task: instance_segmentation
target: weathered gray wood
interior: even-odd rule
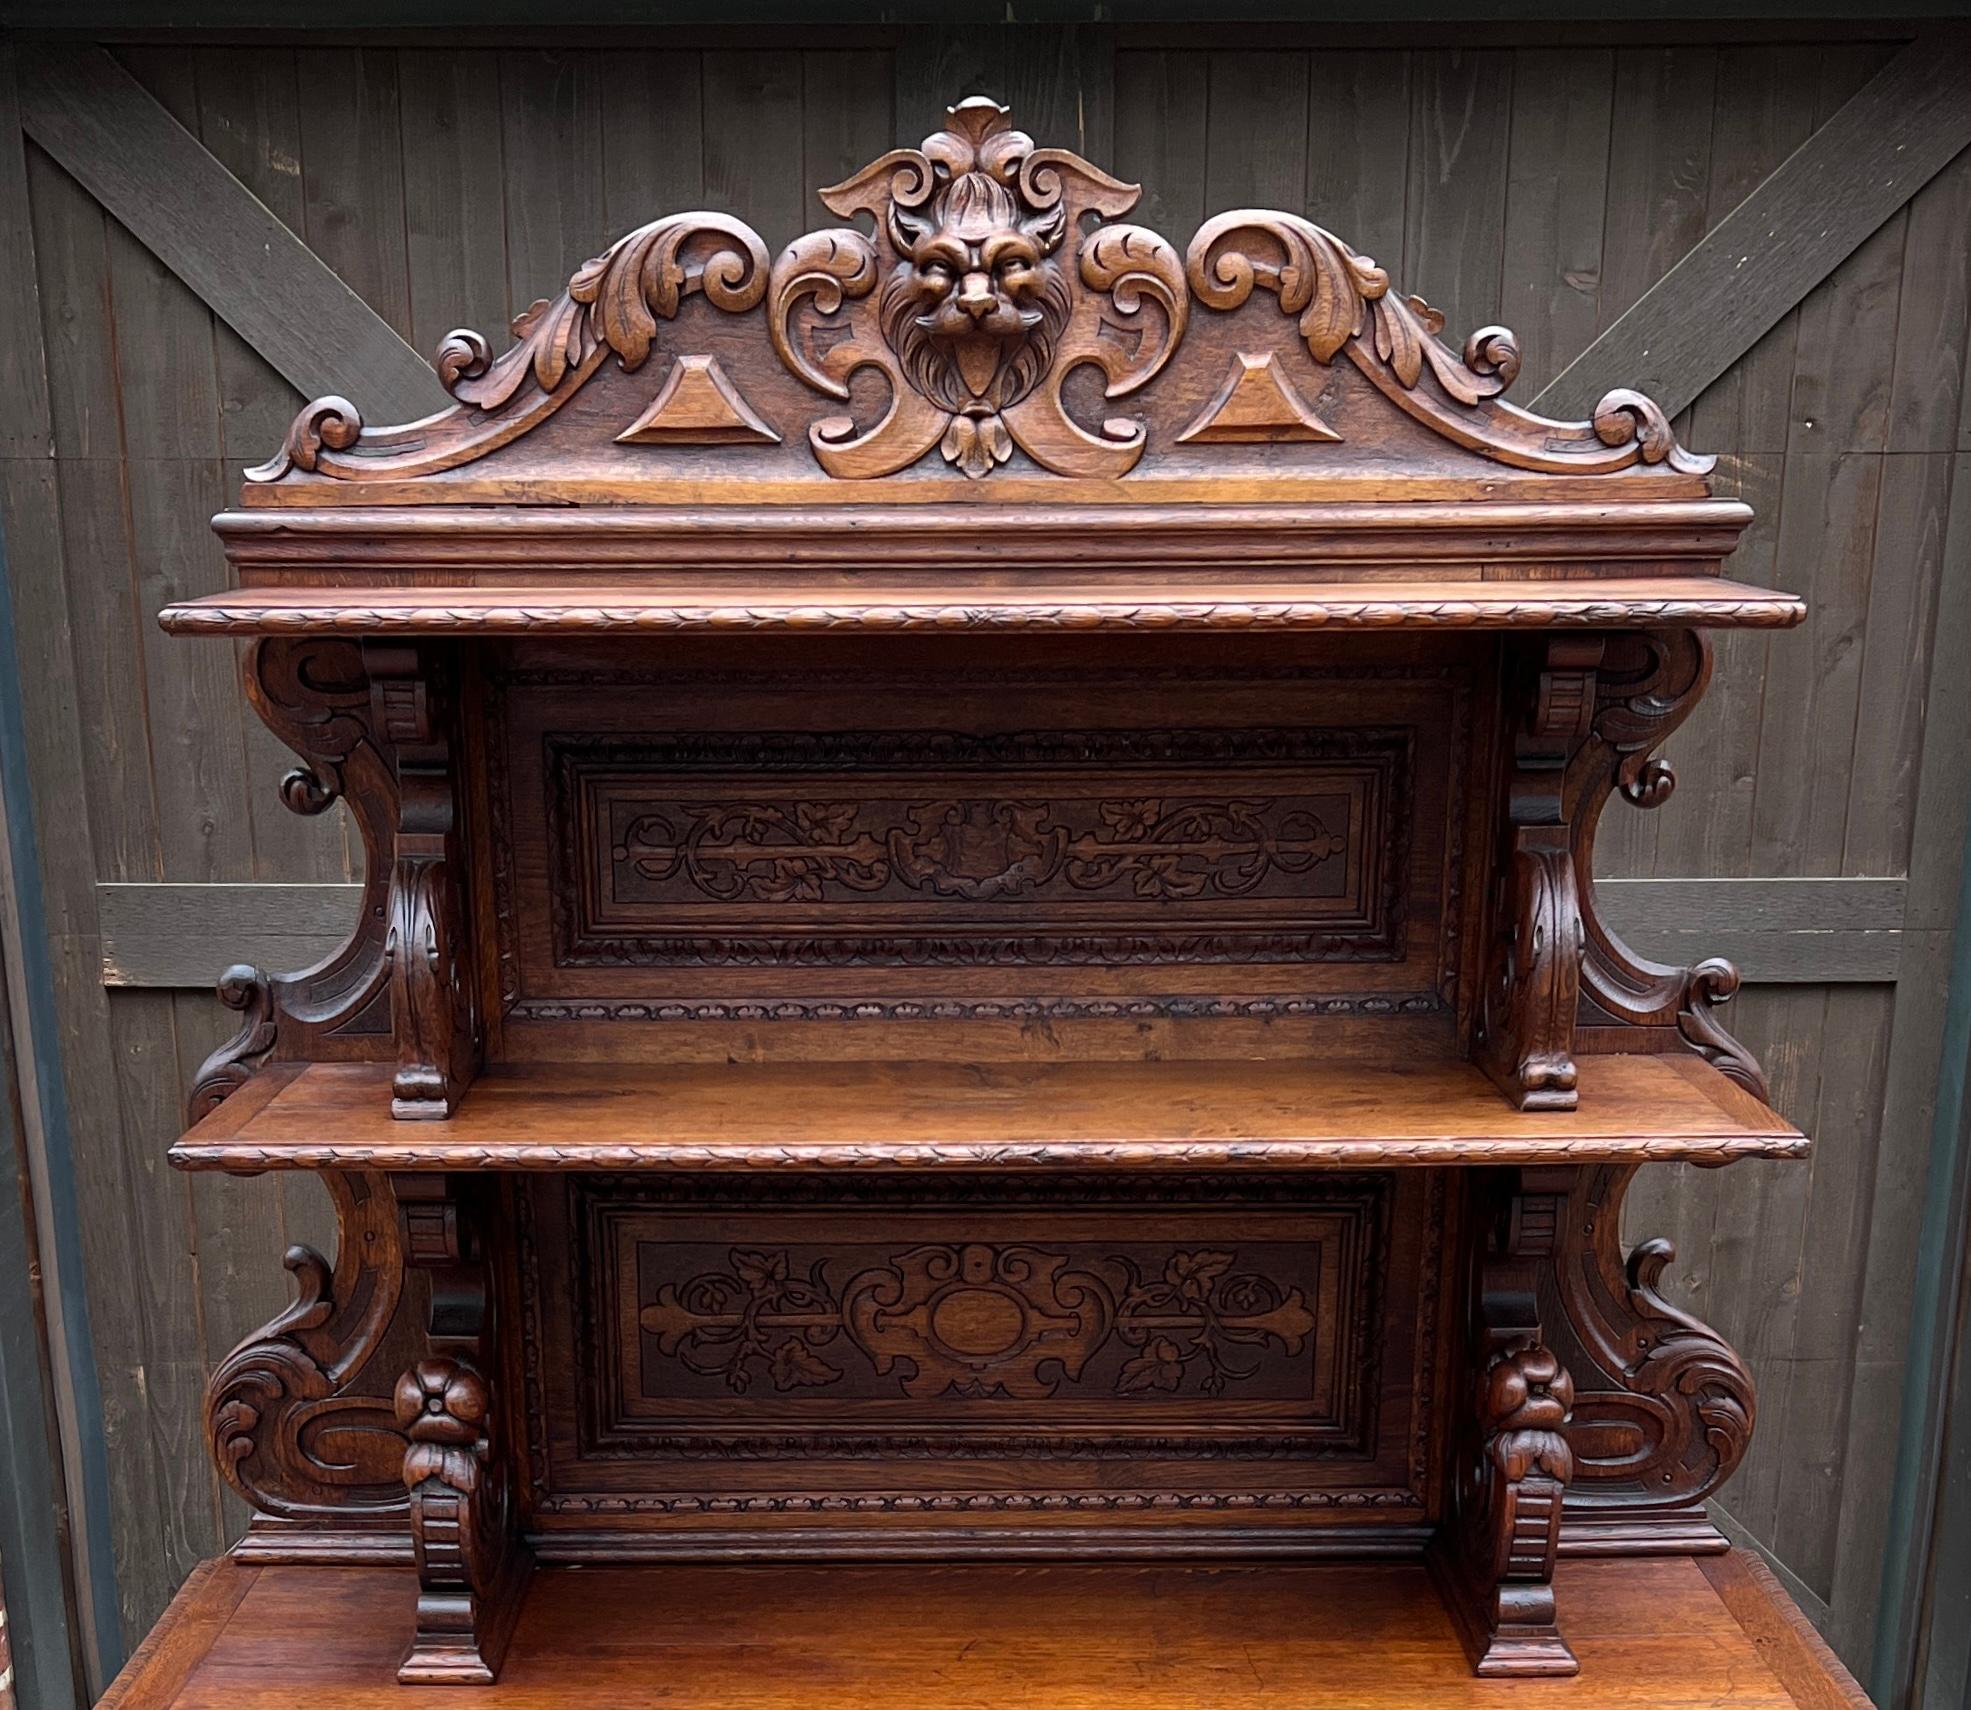
[[[29,133],[301,392],[309,396],[340,390],[376,421],[415,420],[446,401],[428,365],[369,307],[101,48],[31,42],[22,47],[23,120]]]
[[[1735,959],[1749,980],[1782,982],[1883,981],[1895,979],[1901,939],[1903,882],[1892,879],[1709,880],[1604,880],[1599,887],[1606,917],[1644,954],[1694,959],[1718,953]],[[113,986],[204,988],[214,984],[226,965],[244,961],[275,971],[305,966],[341,946],[353,925],[361,887],[334,883],[105,883],[98,888],[103,982]]]
[[[1680,412],[1971,141],[1971,105],[1962,96],[1971,75],[1971,51],[1949,40],[1912,43],[1535,399],[1534,409],[1561,415],[1584,413],[1611,385],[1633,386],[1655,397],[1672,416]]]

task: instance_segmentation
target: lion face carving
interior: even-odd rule
[[[886,336],[915,386],[945,409],[978,422],[1025,398],[1046,371],[1071,307],[1068,282],[1056,258],[1066,231],[1061,204],[1028,213],[1010,187],[981,166],[952,176],[920,210],[892,206],[891,230],[899,261],[882,290],[881,310]]]

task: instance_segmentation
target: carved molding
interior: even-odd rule
[[[780,449],[782,433],[746,396],[749,392],[786,418],[789,374],[817,396],[805,420],[807,453],[828,477],[851,482],[883,478],[927,460],[978,481],[1023,454],[1042,470],[1071,479],[1106,482],[1129,474],[1144,456],[1152,429],[1145,417],[1100,411],[1147,389],[1178,353],[1195,314],[1233,314],[1262,289],[1296,320],[1310,366],[1297,378],[1274,353],[1208,351],[1213,378],[1188,377],[1192,396],[1220,395],[1154,427],[1173,444],[1330,444],[1343,437],[1307,401],[1308,384],[1343,355],[1402,413],[1481,458],[1537,472],[1605,474],[1643,465],[1696,476],[1711,466],[1678,446],[1662,409],[1632,390],[1609,391],[1586,422],[1551,423],[1500,400],[1519,370],[1518,344],[1504,327],[1481,327],[1456,351],[1442,343],[1443,317],[1338,238],[1294,213],[1242,208],[1207,221],[1183,257],[1162,235],[1125,221],[1142,193],[1067,150],[1038,146],[996,102],[973,96],[948,109],[947,123],[916,147],[893,149],[819,197],[846,224],[797,237],[770,265],[759,236],[738,218],[700,210],[652,221],[577,269],[557,298],[536,302],[513,322],[514,345],[497,357],[484,337],[462,329],[442,341],[433,364],[456,407],[419,423],[369,429],[351,400],[329,395],[304,407],[275,458],[248,473],[250,482],[406,480],[437,475],[500,449],[553,416],[614,357],[623,372],[642,370],[688,299],[700,295],[724,316],[761,318],[758,362],[729,338],[671,351],[660,393],[607,435],[621,445]]]
[[[206,1431],[215,1462],[229,1485],[256,1511],[286,1522],[401,1528],[408,1510],[399,1474],[404,1447],[388,1396],[364,1392],[359,1385],[395,1320],[403,1280],[396,1214],[388,1186],[381,1176],[333,1172],[322,1177],[337,1213],[338,1237],[334,1268],[304,1245],[290,1248],[285,1263],[296,1279],[296,1300],[270,1323],[241,1342],[214,1371],[206,1391]]]

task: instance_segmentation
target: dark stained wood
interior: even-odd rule
[[[1959,96],[1971,63],[1962,44],[1946,39],[1914,43],[1665,276],[1535,400],[1536,406],[1565,410],[1584,408],[1598,376],[1614,371],[1634,375],[1674,416],[1959,152],[1971,138],[1971,121]],[[1751,271],[1747,260],[1773,250],[1776,264]]]
[[[22,78],[25,122],[118,216],[306,394],[336,377],[345,384],[358,375],[364,391],[406,418],[423,412],[438,395],[410,349],[284,225],[251,197],[101,49],[43,44],[33,48]],[[276,265],[282,277],[270,290]]]
[[[1037,1698],[1073,1710],[1140,1702],[1258,1707],[1498,1702],[1502,1688],[1471,1683],[1455,1638],[1419,1567],[1181,1567],[1115,1565],[1099,1567],[603,1567],[543,1569],[522,1615],[506,1680],[473,1696],[489,1708],[578,1700],[598,1692],[627,1707],[711,1697],[764,1710],[812,1703],[818,1690],[843,1704],[944,1707]],[[1792,1658],[1761,1646],[1775,1627],[1799,1618],[1775,1587],[1720,1594],[1689,1561],[1651,1564],[1562,1564],[1561,1596],[1579,1608],[1580,1679],[1507,1687],[1514,1704],[1608,1707],[1723,1705],[1732,1710],[1822,1710],[1831,1703],[1832,1672],[1799,1672]],[[360,1709],[425,1701],[386,1682],[392,1642],[388,1612],[402,1602],[403,1574],[377,1569],[245,1568],[222,1562],[173,1609],[170,1628],[191,1665],[181,1682],[159,1675],[120,1687],[115,1710],[186,1710],[290,1702],[297,1691]],[[1349,1638],[1307,1613],[1346,1605]]]

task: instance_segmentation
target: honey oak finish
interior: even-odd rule
[[[713,1703],[762,1710],[830,1703],[927,1709],[1025,1701],[1090,1710],[1133,1704],[1251,1710],[1291,1707],[1515,1704],[1596,1710],[1721,1705],[1731,1710],[1866,1710],[1868,1701],[1757,1559],[1740,1553],[1651,1563],[1564,1563],[1559,1588],[1576,1617],[1582,1676],[1570,1682],[1477,1683],[1423,1573],[1412,1565],[685,1566],[543,1570],[523,1616],[506,1676],[468,1701],[494,1709],[599,1699],[628,1707]],[[287,1705],[301,1695],[367,1710],[428,1700],[389,1683],[389,1614],[408,1594],[402,1570],[258,1566],[223,1560],[202,1567],[103,1702],[106,1710],[190,1710]],[[1347,1610],[1347,1622],[1309,1621],[1309,1609]]]
[[[1702,1506],[1745,1454],[1756,1402],[1739,1356],[1657,1289],[1672,1249],[1620,1242],[1622,1195],[1644,1162],[1797,1158],[1806,1148],[1719,1017],[1737,971],[1635,957],[1595,911],[1593,838],[1608,798],[1653,808],[1675,785],[1657,750],[1709,683],[1709,628],[1793,625],[1801,602],[1718,574],[1746,521],[1645,396],[1614,390],[1580,423],[1549,422],[1505,403],[1519,348],[1503,327],[1445,346],[1441,317],[1334,235],[1291,213],[1239,209],[1206,222],[1185,252],[1126,218],[1139,193],[976,100],[821,196],[841,223],[769,255],[741,219],[682,213],[631,233],[516,320],[511,350],[454,332],[434,360],[454,407],[404,427],[371,427],[348,399],[312,402],[218,528],[240,586],[166,609],[174,633],[246,637],[245,692],[301,763],[282,787],[296,813],[346,803],[369,856],[358,929],[338,953],[292,975],[234,968],[219,991],[241,1027],[201,1070],[173,1162],[191,1169],[320,1171],[338,1210],[336,1257],[292,1249],[297,1299],[213,1374],[206,1423],[220,1471],[257,1514],[237,1560],[368,1611],[416,1568],[400,1682],[487,1687],[593,1635],[545,1613],[585,1582],[654,1593],[651,1562],[897,1558],[1321,1560],[1265,1580],[1343,1608],[1354,1654],[1393,1655],[1363,1600],[1429,1574],[1477,1674],[1536,1678],[1581,1668],[1554,1575],[1566,1555],[1669,1600],[1677,1558],[1724,1549]],[[1134,1569],[1074,1568],[1096,1595],[1127,1597]],[[241,1639],[280,1617],[240,1593]]]

